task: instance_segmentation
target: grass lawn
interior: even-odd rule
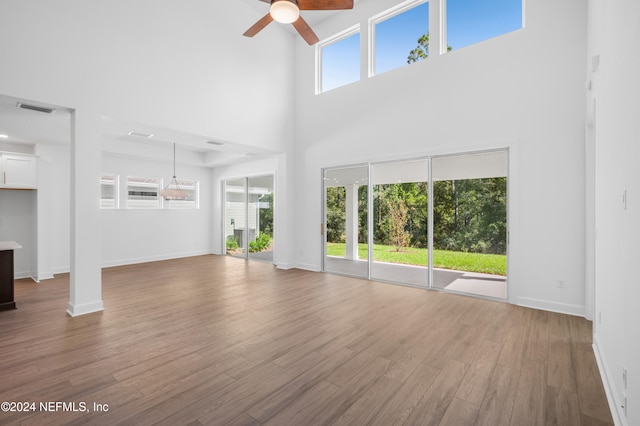
[[[486,273],[500,275],[506,275],[506,256],[502,255],[460,252],[441,250],[434,250],[434,257],[433,261],[434,267],[439,268],[470,272]],[[424,266],[428,266],[428,249],[409,248],[405,251],[396,252],[393,246],[377,245],[373,245],[373,257],[374,261],[415,265]],[[327,255],[344,257],[346,252],[346,245],[343,243],[327,243]],[[359,257],[366,260],[368,256],[368,248],[366,244],[359,244]]]

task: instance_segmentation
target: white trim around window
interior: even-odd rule
[[[419,5],[430,2],[428,0],[407,0],[391,8],[385,10],[373,16],[368,19],[368,78],[375,76],[375,41],[376,37],[375,32],[375,28],[377,24],[401,14]]]
[[[360,33],[360,23],[352,26],[315,44],[316,69],[315,88],[315,95],[323,93],[322,82],[322,71],[323,67],[322,58],[322,52],[323,48],[347,38],[353,35]]]

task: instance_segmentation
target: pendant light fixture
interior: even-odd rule
[[[173,147],[173,176],[172,178],[161,192],[161,196],[162,196],[164,200],[187,200],[187,192],[181,189],[177,179],[176,178],[175,166],[176,162],[175,159],[176,145],[174,142]]]

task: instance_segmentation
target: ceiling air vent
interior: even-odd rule
[[[44,113],[51,114],[55,112],[56,111],[55,109],[39,106],[27,104],[19,102],[15,105],[19,108]]]
[[[129,131],[127,134],[127,135],[150,139],[151,138],[155,135],[151,134],[134,131]]]

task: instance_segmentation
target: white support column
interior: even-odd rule
[[[359,185],[354,184],[345,186],[346,192],[346,225],[345,229],[346,235],[346,259],[353,260],[358,260],[358,191]]]
[[[99,201],[100,197],[101,149],[100,115],[83,110],[77,110],[72,113],[71,126],[71,215],[70,298],[67,311],[70,316],[77,316],[103,310],[101,286],[101,238]]]

